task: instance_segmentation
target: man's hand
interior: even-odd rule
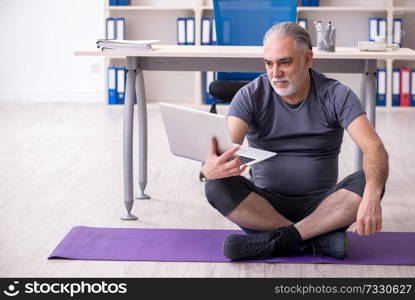
[[[356,226],[354,232],[360,235],[369,235],[380,231],[382,226],[382,215],[381,210],[380,199],[367,199],[366,200],[364,196],[358,209],[356,220]]]
[[[357,212],[356,221],[356,228],[353,230],[360,235],[368,235],[380,231],[382,223],[380,200],[381,196],[381,191],[385,184],[388,176],[389,169],[388,158],[388,154],[380,138],[364,114],[356,118],[348,125],[347,130],[354,141],[363,152],[363,169],[366,181],[364,194]]]
[[[216,140],[213,136],[210,141],[209,149],[207,158],[202,168],[202,171],[205,177],[209,180],[222,178],[240,175],[246,169],[247,165],[240,166],[240,157],[234,154],[239,150],[240,146],[235,146],[219,156],[217,154],[217,144]]]

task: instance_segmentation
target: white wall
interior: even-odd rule
[[[97,39],[104,36],[104,1],[98,0],[0,0],[0,102],[16,103],[39,102],[103,102],[105,80],[104,63],[103,58],[75,57],[72,52],[77,49],[93,48]]]
[[[95,41],[105,35],[104,6],[107,0],[0,0],[0,102],[24,103],[37,102],[90,102],[105,103],[105,66],[103,58],[74,56],[73,51],[77,49],[91,49],[95,47]],[[154,11],[114,12],[113,16],[125,16],[128,22],[127,39],[160,39],[162,44],[175,44],[175,19],[180,16],[186,16],[189,12],[180,10],[176,12]],[[146,72],[146,93],[149,101],[195,102],[195,78],[193,72]],[[354,13],[334,13],[338,30],[337,44],[343,46],[354,46],[349,42],[357,30],[349,30],[350,33],[341,32],[340,28],[349,28],[350,23],[349,18],[354,18]],[[360,76],[347,74],[329,74],[350,86],[359,95]],[[360,38],[364,39],[367,33],[367,17],[372,14],[364,12],[359,14],[359,26],[353,24],[354,28],[361,28]],[[322,13],[303,13],[309,20],[320,19],[324,20],[334,18]],[[143,5],[172,1],[174,0],[134,0],[133,3]],[[343,3],[345,0],[321,0],[336,4]],[[368,0],[370,4],[375,4],[384,0]],[[180,0],[188,4],[194,0]],[[359,0],[353,0],[356,6]]]

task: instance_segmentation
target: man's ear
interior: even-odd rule
[[[307,68],[311,68],[313,60],[313,51],[311,50],[307,50],[305,54],[305,60],[306,66]]]

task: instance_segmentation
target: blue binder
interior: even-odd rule
[[[107,77],[108,83],[108,104],[110,105],[117,104],[117,68],[115,67],[109,66],[111,67],[108,67]]]
[[[386,106],[386,69],[378,69],[377,72],[377,86],[376,101],[376,105],[379,106]]]
[[[319,0],[302,0],[301,2],[301,6],[319,6]]]
[[[392,106],[400,106],[400,69],[393,69],[392,76]]]
[[[217,44],[228,46],[258,46],[262,45],[264,34],[269,29],[272,24],[288,21],[292,22],[296,22],[297,18],[297,1],[293,0],[259,0],[253,1],[239,0],[213,0],[213,7],[217,37]],[[262,73],[230,73],[218,72],[218,80],[251,80],[259,76]],[[255,12],[252,11],[255,6]]]
[[[130,0],[116,0],[118,1],[118,5],[123,6],[130,5]]]
[[[126,81],[126,69],[124,68],[116,68],[117,74],[117,102],[115,103],[120,104],[124,104],[125,99]]]
[[[411,106],[415,106],[415,69],[412,69],[411,74],[411,87],[410,104]]]
[[[185,45],[186,43],[186,18],[180,18],[182,17],[178,18],[177,19],[177,28],[176,26],[177,32],[177,44],[180,45]]]
[[[118,0],[109,0],[109,4],[110,6],[114,6],[118,5]]]

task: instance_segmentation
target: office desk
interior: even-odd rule
[[[85,51],[76,51],[74,55],[83,56],[104,56],[114,58],[126,58],[127,78],[126,97],[124,107],[123,160],[124,168],[124,202],[127,212],[126,216],[120,217],[124,220],[134,220],[138,218],[131,214],[134,199],[133,190],[133,129],[134,103],[137,99],[138,121],[138,135],[139,155],[138,166],[139,170],[138,178],[141,194],[135,198],[142,199],[151,198],[144,193],[147,182],[147,121],[146,100],[144,86],[143,70],[178,71],[239,71],[264,72],[265,68],[262,58],[262,46],[171,46],[155,45],[153,51],[149,52],[116,50],[103,52],[99,50]],[[313,68],[323,73],[362,73],[360,97],[372,125],[375,126],[375,111],[376,77],[377,60],[393,59],[398,60],[415,60],[415,51],[405,48],[396,51],[378,52],[360,52],[357,48],[345,47],[336,47],[336,52],[332,53],[317,52],[314,48],[314,59]],[[356,168],[360,168],[362,163],[362,153],[357,150],[356,163]]]

